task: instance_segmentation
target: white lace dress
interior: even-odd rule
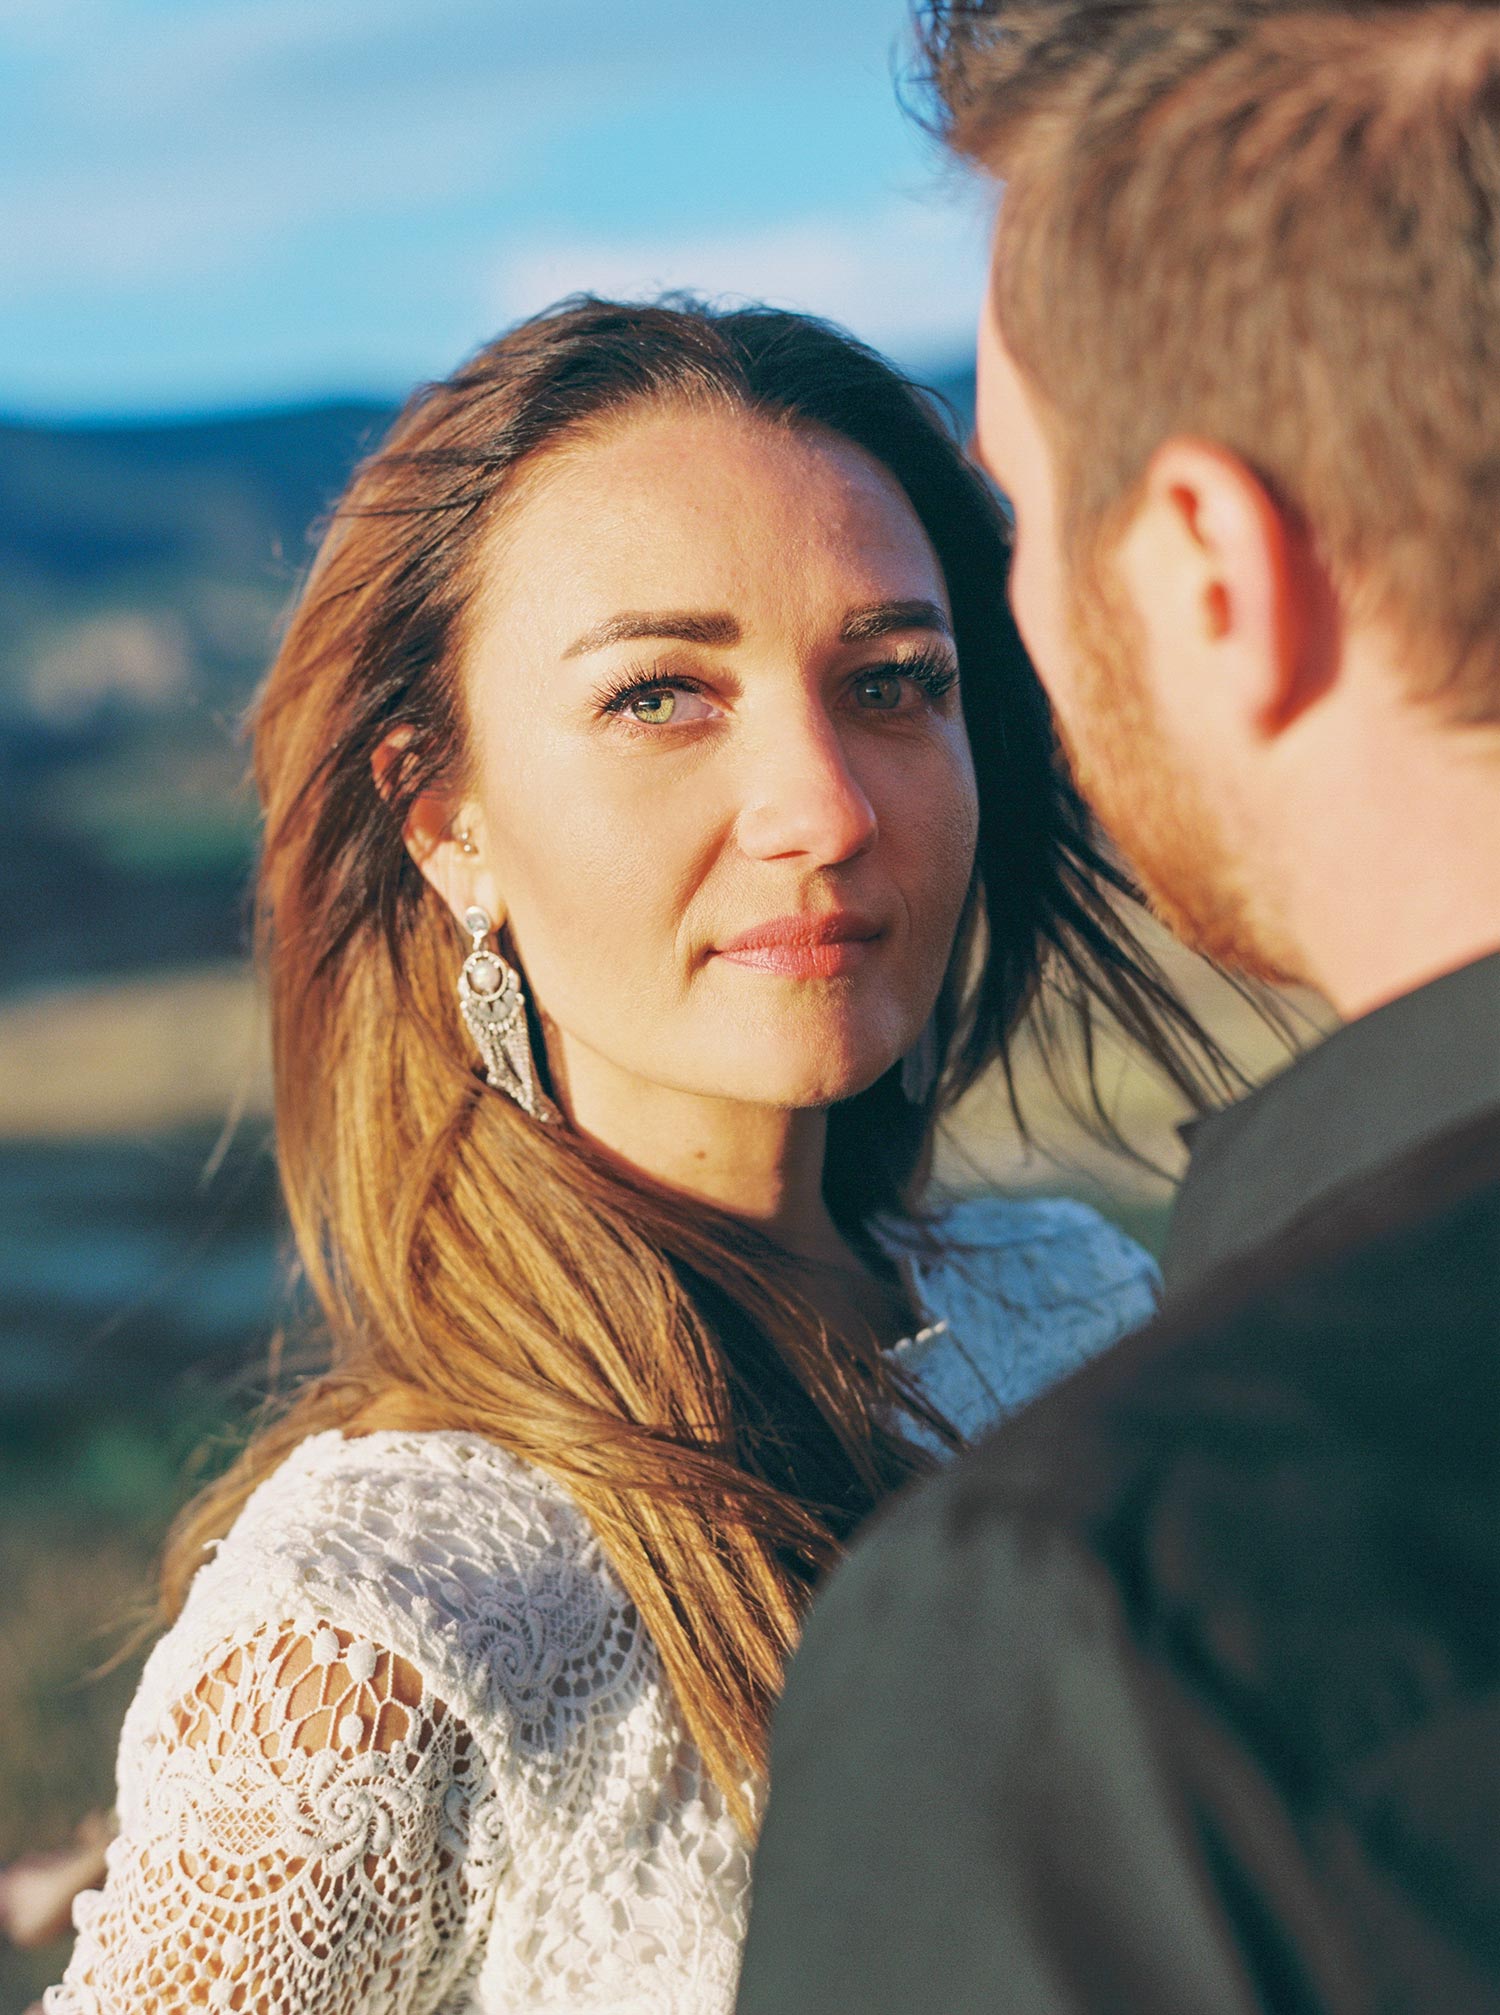
[[[149,1660],[121,1734],[117,1838],[104,1888],[77,1901],[78,1943],[64,1982],[45,1996],[47,2015],[167,2015],[198,2008],[273,2015],[513,2015],[540,2009],[607,2015],[720,2015],[731,2006],[748,1898],[749,1852],[686,1732],[648,1636],[566,1491],[487,1441],[456,1432],[314,1435],[258,1488]],[[899,1226],[882,1232],[930,1326],[901,1348],[931,1396],[966,1435],[976,1434],[1151,1314],[1156,1278],[1147,1256],[1094,1214],[1073,1203],[990,1199],[957,1205],[941,1221],[942,1259],[928,1258]]]

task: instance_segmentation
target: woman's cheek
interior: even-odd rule
[[[923,884],[927,903],[941,911],[960,908],[970,880],[978,834],[978,807],[976,781],[967,734],[960,720],[954,720],[933,743],[930,760],[900,773],[889,824],[903,864],[902,878]],[[944,900],[947,891],[957,890],[950,902]]]
[[[659,1008],[670,991],[683,900],[669,845],[647,825],[621,827],[600,819],[596,807],[591,814],[552,820],[545,832],[511,847],[511,930],[540,1007],[562,1026],[596,1041],[606,1025],[627,1020],[654,999]]]

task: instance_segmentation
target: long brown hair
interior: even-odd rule
[[[820,322],[760,308],[721,312],[679,300],[644,308],[581,298],[518,327],[412,400],[340,504],[256,710],[254,763],[266,819],[257,898],[259,945],[272,997],[278,1159],[299,1253],[328,1329],[332,1364],[185,1514],[168,1548],[163,1600],[174,1609],[210,1541],[288,1448],[316,1429],[384,1420],[481,1432],[566,1485],[589,1519],[651,1635],[706,1764],[743,1819],[745,1777],[764,1768],[767,1719],[811,1589],[862,1516],[926,1465],[897,1424],[924,1407],[874,1343],[828,1332],[789,1258],[733,1218],[629,1177],[566,1126],[539,1126],[483,1081],[453,1003],[461,936],[407,854],[402,832],[415,797],[467,775],[459,661],[480,552],[519,468],[602,416],[651,400],[712,399],[846,437],[900,481],[942,564],[952,607],[982,808],[977,869],[936,1018],[943,1068],[925,1105],[904,1098],[896,1070],[831,1112],[825,1193],[836,1221],[858,1239],[878,1212],[912,1209],[937,1117],[1005,1046],[1044,977],[1085,1033],[1102,1005],[1199,1104],[1212,1086],[1214,1051],[1128,932],[1113,899],[1126,890],[1059,767],[1046,705],[1007,620],[1004,521],[935,405],[874,354]],[[410,737],[388,797],[372,781],[372,756],[398,727]]]

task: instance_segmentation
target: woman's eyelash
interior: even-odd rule
[[[631,702],[644,696],[670,689],[697,692],[702,690],[695,681],[680,674],[670,674],[660,671],[643,676],[638,669],[621,674],[618,680],[601,690],[596,703],[601,713],[623,714]]]
[[[958,680],[958,667],[950,654],[936,648],[924,648],[866,669],[860,676],[867,677],[897,674],[910,678],[930,699],[938,699],[951,690]]]

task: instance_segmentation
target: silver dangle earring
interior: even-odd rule
[[[476,906],[465,911],[462,923],[474,941],[460,973],[457,988],[462,1015],[483,1058],[488,1082],[508,1094],[530,1117],[546,1123],[560,1122],[561,1114],[540,1088],[532,1055],[522,983],[519,973],[495,950],[487,949],[486,942],[495,926],[486,911]]]

